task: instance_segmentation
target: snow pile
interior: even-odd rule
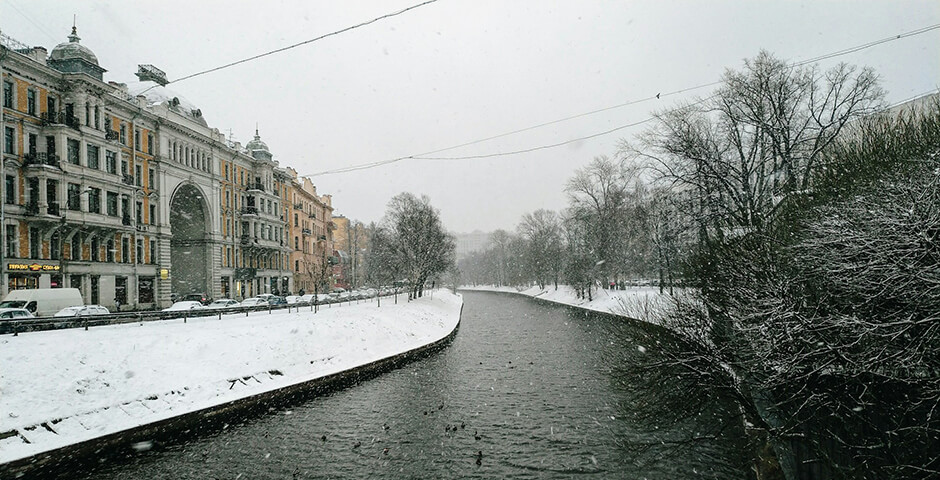
[[[544,290],[536,286],[520,290],[512,287],[478,286],[462,286],[462,290],[492,291],[514,293],[595,311],[630,317],[652,323],[658,323],[656,312],[661,310],[666,302],[666,294],[661,294],[658,287],[630,287],[625,290],[615,290],[595,289],[592,294],[592,301],[578,298],[574,289],[566,285],[559,285],[557,290],[549,284]]]
[[[383,299],[381,308],[373,302],[322,308],[316,315],[307,308],[290,311],[243,313],[211,317],[98,327],[87,330],[74,329],[0,336],[0,463],[256,394],[350,369],[432,343],[449,335],[458,325],[462,298],[443,290],[409,303],[401,295],[396,306],[391,298]]]

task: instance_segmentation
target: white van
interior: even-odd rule
[[[0,304],[0,308],[25,308],[38,317],[52,316],[64,308],[75,306],[80,306],[84,304],[79,290],[75,288],[44,288],[40,289],[24,289],[11,291]]]

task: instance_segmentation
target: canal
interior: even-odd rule
[[[684,385],[667,371],[650,374],[637,369],[657,360],[673,343],[655,330],[609,316],[591,314],[522,297],[497,293],[466,292],[460,331],[451,345],[430,357],[353,386],[192,438],[160,445],[115,461],[104,462],[83,475],[90,479],[190,479],[437,478],[629,478],[644,479],[709,478],[748,478],[741,429],[728,403],[702,385]]]

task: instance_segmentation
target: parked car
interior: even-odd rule
[[[236,300],[230,299],[220,299],[214,301],[207,306],[207,308],[217,309],[218,308],[226,308],[238,306],[240,304]]]
[[[177,311],[194,310],[206,308],[201,302],[197,301],[193,301],[183,300],[185,301],[180,301],[173,304],[169,307],[162,311]]]
[[[180,301],[197,301],[204,305],[209,305],[212,300],[207,294],[203,293],[191,293],[184,296]]]
[[[24,308],[0,308],[0,319],[18,319],[33,318],[34,316],[32,313]]]
[[[294,304],[299,302],[301,298],[301,296],[295,295],[290,295],[285,297],[284,297],[287,303],[290,304]]]
[[[263,305],[268,305],[268,301],[266,299],[258,297],[253,297],[245,299],[239,303],[239,306],[244,307],[249,307]]]
[[[52,316],[57,317],[83,316],[92,315],[105,315],[110,314],[110,311],[105,307],[98,305],[85,305],[81,306],[65,307]]]
[[[25,289],[10,291],[0,304],[0,308],[25,308],[37,316],[50,316],[66,307],[83,305],[84,303],[79,290],[75,288],[41,288],[39,289]]]
[[[315,295],[313,294],[305,294],[300,297],[298,301],[301,303],[311,303],[314,301]]]
[[[288,303],[285,297],[271,295],[273,296],[267,297],[268,304],[273,306],[282,305],[287,305]]]

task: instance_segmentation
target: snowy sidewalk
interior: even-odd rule
[[[458,326],[462,298],[442,289],[408,304],[401,295],[397,304],[386,298],[378,308],[374,302],[321,308],[317,315],[307,310],[245,313],[201,318],[99,327],[88,330],[73,329],[0,336],[0,464],[42,452],[357,367],[426,345],[448,336]]]

